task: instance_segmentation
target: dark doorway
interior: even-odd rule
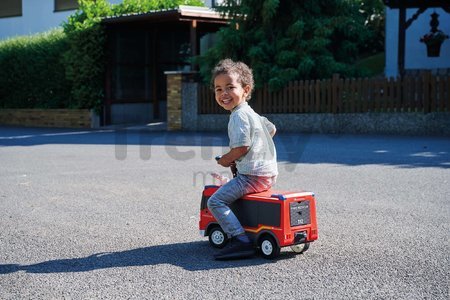
[[[195,67],[191,64],[190,57],[197,55],[204,50],[204,37],[214,33],[221,27],[226,24],[226,20],[220,18],[213,11],[207,11],[211,19],[205,18],[205,11],[202,11],[202,17],[196,18],[194,8],[183,7],[183,9],[150,13],[139,15],[117,17],[105,20],[107,36],[107,62],[105,86],[104,124],[141,124],[167,120],[166,106],[167,96],[165,71],[194,71]],[[183,13],[189,12],[189,17],[183,17]]]

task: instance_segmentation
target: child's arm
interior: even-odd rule
[[[249,148],[248,146],[242,146],[240,147],[232,148],[229,152],[225,154],[218,160],[218,164],[219,164],[225,167],[230,167],[234,162],[234,161],[238,159],[244,155],[248,152]]]

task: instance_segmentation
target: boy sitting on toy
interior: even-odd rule
[[[231,246],[221,251],[215,258],[220,260],[253,256],[255,252],[254,247],[239,221],[229,207],[236,200],[247,194],[260,192],[270,189],[275,182],[278,172],[276,158],[276,150],[272,139],[277,129],[268,119],[257,114],[248,104],[254,84],[252,70],[245,64],[241,62],[235,62],[230,59],[224,59],[217,64],[212,73],[212,81],[217,103],[226,110],[231,112],[228,125],[229,145],[231,149],[218,160],[219,164],[225,167],[237,166],[237,176],[217,190],[208,201],[208,207],[222,228],[233,239]]]

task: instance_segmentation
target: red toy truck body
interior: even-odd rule
[[[268,258],[273,258],[279,255],[281,247],[291,246],[292,250],[298,253],[306,251],[309,247],[310,243],[318,238],[318,233],[316,217],[316,207],[314,193],[304,191],[294,192],[285,192],[269,190],[265,192],[246,195],[232,204],[231,208],[239,220],[249,236],[253,239],[255,246],[259,248],[263,257]],[[220,186],[205,186],[202,198],[201,205],[199,227],[201,236],[208,236],[211,244],[217,248],[222,248],[227,242],[228,238],[219,225],[216,220],[207,207],[207,201]]]

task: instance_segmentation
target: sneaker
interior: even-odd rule
[[[215,255],[214,256],[216,260],[227,260],[234,259],[247,258],[252,256],[255,255],[255,250],[252,244],[253,243],[245,243],[237,239],[233,238],[232,241],[231,246],[223,250],[219,253]]]

